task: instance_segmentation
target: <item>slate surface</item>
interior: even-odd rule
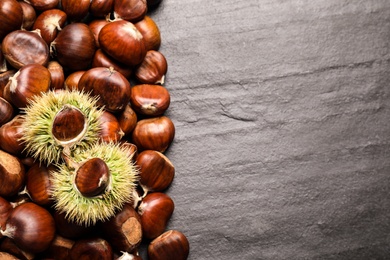
[[[170,63],[165,87],[171,92],[172,102],[167,115],[175,122],[176,134],[175,141],[166,154],[176,166],[176,178],[167,192],[174,200],[176,207],[168,228],[182,231],[189,239],[191,248],[190,259],[390,259],[390,253],[390,87],[390,1],[386,0],[213,0],[164,0],[160,6],[150,14],[160,27],[163,41],[161,51]]]

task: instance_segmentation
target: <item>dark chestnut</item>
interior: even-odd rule
[[[84,197],[94,197],[103,194],[110,182],[110,174],[109,169],[106,163],[102,159],[98,158],[92,158],[84,162],[83,162],[77,170],[75,174],[75,180],[74,182],[77,189]]]
[[[32,28],[35,21],[37,17],[36,12],[34,8],[31,4],[21,1],[19,1],[20,6],[21,5],[23,12],[23,20],[22,29],[26,30],[30,30]]]
[[[57,8],[59,4],[60,0],[28,0],[28,1],[35,9],[36,10],[41,12],[47,10]]]
[[[87,16],[89,9],[91,0],[61,0],[62,7],[63,11],[67,14],[68,18],[71,22],[79,22],[84,18]]]
[[[97,105],[102,106],[108,111],[113,112],[118,112],[123,111],[127,103],[130,101],[131,87],[129,82],[123,75],[112,68],[97,67],[86,71],[80,79],[78,86],[79,89],[91,93],[91,95],[98,97]]]
[[[134,25],[134,24],[125,20],[116,20],[109,23],[102,28],[99,34],[99,43],[102,50],[117,61],[129,66],[135,66],[140,64],[143,60],[146,54],[145,46],[142,34],[138,30]]]
[[[148,150],[154,150],[164,153],[169,146],[172,142],[174,138],[175,132],[175,128],[173,123],[170,118],[164,116],[159,117],[139,120],[132,134],[132,139],[134,144],[138,147],[139,151]]]
[[[0,97],[0,126],[8,122],[13,118],[14,114],[14,109],[12,105],[6,100],[4,98]]]
[[[114,3],[114,17],[117,19],[123,19],[134,23],[143,19],[147,12],[147,5],[146,0],[115,0]]]
[[[61,31],[65,24],[67,19],[67,17],[66,13],[59,9],[50,9],[52,10],[47,10],[41,13],[37,18],[33,26],[33,30],[39,29],[42,37],[47,44],[50,45],[50,44],[56,37],[59,31]]]
[[[20,29],[23,23],[23,10],[20,4],[15,0],[2,0],[0,6],[0,43],[6,35],[12,31]]]
[[[111,246],[107,241],[102,238],[96,237],[91,237],[93,238],[88,238],[77,240],[74,244],[70,250],[69,255],[71,260],[113,260],[113,252]]]
[[[167,194],[159,192],[154,192],[146,195],[143,199],[138,208],[138,212],[141,217],[141,221],[143,236],[148,239],[153,239],[160,235],[164,232],[167,225],[171,217],[174,210],[174,202]]]
[[[189,242],[186,236],[182,232],[175,230],[170,230],[165,232],[151,242],[148,247],[148,254],[149,260],[169,260],[173,259],[178,260],[187,260],[189,253]]]
[[[87,24],[81,23],[71,23],[63,28],[58,34],[54,41],[50,45],[52,55],[56,57],[59,63],[64,67],[72,71],[85,70],[89,68],[91,64],[96,48],[94,36]]]
[[[149,191],[162,191],[166,189],[172,182],[175,174],[175,169],[171,161],[163,154],[159,152],[151,150],[146,150],[138,154],[136,163],[139,167],[140,171],[140,183],[146,193]]]
[[[49,61],[49,50],[48,46],[38,32],[39,31],[33,31],[17,30],[10,33],[4,38],[1,46],[2,48],[2,52],[7,61],[15,68],[18,69],[26,65],[33,64],[38,64],[46,66]]]
[[[143,115],[152,116],[159,116],[163,114],[168,108],[170,104],[170,95],[168,91],[165,87],[158,85],[143,84],[137,85],[132,87],[130,102],[133,109],[138,113]]]
[[[95,17],[101,18],[105,17],[110,14],[113,10],[113,8],[114,0],[91,0],[90,6],[89,8],[89,12]]]

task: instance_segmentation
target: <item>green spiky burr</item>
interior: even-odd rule
[[[105,221],[111,217],[127,203],[131,202],[133,198],[133,193],[139,179],[139,174],[137,168],[132,161],[132,155],[129,148],[112,143],[98,143],[90,149],[79,153],[75,153],[74,157],[66,159],[67,163],[58,165],[59,170],[52,173],[52,193],[55,203],[55,209],[65,214],[66,218],[70,221],[85,226],[95,225],[98,221]],[[78,188],[75,182],[78,172],[82,165],[94,158],[104,161],[108,168],[109,174],[108,186],[99,195],[91,197],[83,195]]]
[[[86,93],[75,90],[65,90],[57,92],[49,91],[35,97],[23,111],[23,116],[25,120],[22,128],[24,132],[21,139],[25,144],[27,153],[32,157],[48,164],[54,163],[58,163],[64,150],[69,154],[78,151],[87,150],[98,141],[100,128],[99,119],[103,112],[103,110],[96,107],[97,98],[91,96]]]

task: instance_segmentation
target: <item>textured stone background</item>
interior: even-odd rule
[[[172,102],[167,115],[174,121],[177,130],[175,140],[167,154],[176,167],[176,178],[167,192],[175,202],[176,208],[168,228],[182,231],[189,239],[191,248],[190,259],[390,259],[390,71],[390,0],[187,0],[163,0],[162,4],[150,14],[160,27],[163,39],[161,51],[167,57],[169,68],[166,85],[172,95]]]

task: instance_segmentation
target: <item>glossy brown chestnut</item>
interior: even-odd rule
[[[173,123],[169,118],[165,116],[159,117],[139,120],[132,134],[132,139],[134,144],[138,147],[139,151],[148,150],[155,150],[163,153],[169,147],[172,142],[174,138],[175,132],[175,128]]]
[[[129,204],[125,204],[123,208],[113,217],[107,221],[102,223],[102,228],[106,238],[110,243],[114,249],[118,251],[131,252],[137,248],[141,243],[142,239],[142,230],[140,217],[134,208]]]
[[[50,174],[49,172],[51,168],[44,165],[40,163],[36,162],[28,169],[26,176],[26,187],[27,191],[33,202],[39,205],[44,206],[49,206],[53,202],[51,198],[50,191],[52,187],[50,178]]]
[[[85,72],[86,71],[76,71],[70,74],[66,77],[64,85],[65,85],[65,89],[70,90],[77,90],[78,88],[78,84],[81,77]]]
[[[127,150],[128,148],[128,156],[132,158],[133,162],[135,162],[138,155],[138,153],[136,145],[133,144],[127,141],[125,141],[121,140],[120,145],[121,146],[126,148]]]
[[[23,132],[22,125],[24,120],[22,116],[23,115],[17,114],[12,120],[4,124],[0,127],[0,148],[4,151],[5,151],[14,155],[20,156],[25,148],[25,147],[24,143],[20,141],[21,137],[23,136]]]
[[[49,90],[51,82],[51,75],[49,70],[45,67],[41,65],[37,64],[30,64],[22,67],[14,76],[10,78],[8,83],[5,88],[3,94],[7,98],[6,92],[8,92],[8,96],[10,100],[13,105],[19,108],[24,108],[33,97]]]
[[[125,20],[116,20],[109,23],[102,28],[99,34],[99,40],[100,48],[106,53],[117,61],[129,66],[135,66],[140,64],[143,60],[146,54],[145,46],[142,34],[138,31],[134,24]]]
[[[0,196],[5,197],[10,197],[16,194],[21,189],[25,182],[25,170],[24,166],[18,158],[4,151],[0,150]]]
[[[72,71],[85,70],[89,68],[91,64],[96,48],[94,36],[87,24],[81,23],[71,23],[63,28],[58,34],[55,40],[51,43],[50,47],[52,55],[56,56],[58,61],[63,67],[68,69]]]
[[[20,4],[15,0],[2,0],[0,6],[0,43],[6,35],[11,32],[15,30],[17,30],[21,28],[23,21],[23,10]]]
[[[134,23],[135,22],[142,20],[146,14],[147,10],[147,5],[146,0],[115,0],[114,3],[114,17],[117,19],[121,19],[129,21]]]
[[[55,116],[53,120],[51,132],[56,141],[63,142],[67,142],[79,138],[84,135],[85,130],[87,122],[86,118],[82,111],[78,108],[69,104],[65,104],[58,112]]]
[[[62,7],[63,11],[67,14],[69,20],[73,22],[78,22],[80,21],[87,16],[89,9],[91,0],[61,0]]]
[[[71,260],[113,260],[113,252],[111,246],[107,241],[102,238],[96,237],[88,238],[77,240],[74,244],[70,250],[69,255]]]
[[[92,20],[88,25],[94,36],[95,42],[97,48],[100,48],[100,46],[98,38],[100,31],[105,25],[109,23],[110,22],[104,19],[94,19],[96,20]]]
[[[61,31],[65,24],[67,19],[67,17],[66,13],[59,9],[50,9],[52,10],[47,10],[38,15],[38,16],[33,26],[33,30],[39,29],[42,37],[47,44],[48,46],[55,39],[59,31]]]
[[[47,67],[47,68],[49,71],[51,76],[51,80],[50,89],[54,90],[63,89],[64,89],[65,76],[63,68],[58,62],[53,60],[54,61],[50,61]]]
[[[49,61],[49,51],[48,46],[45,42],[40,35],[38,31],[33,31],[17,30],[10,33],[4,38],[1,46],[2,48],[2,52],[7,61],[15,68],[18,69],[26,65],[33,64],[38,64],[46,66]]]
[[[0,126],[8,122],[12,119],[14,115],[14,111],[13,107],[8,101],[1,97],[0,98]]]
[[[129,101],[131,92],[130,85],[129,81],[120,73],[116,71],[112,68],[96,67],[86,71],[80,79],[78,86],[80,90],[81,89],[87,92],[90,92],[92,96],[100,97],[99,98],[96,105],[100,106],[104,106],[105,110],[112,112],[118,112],[123,111],[126,105]]]
[[[2,97],[4,96],[3,93],[5,87],[8,83],[9,79],[10,78],[18,71],[16,70],[9,70],[0,74],[0,97]],[[8,99],[7,101],[9,101]]]
[[[152,150],[146,150],[138,154],[136,163],[139,167],[140,171],[140,183],[143,188],[145,193],[148,193],[148,191],[162,191],[166,189],[172,182],[174,178],[175,173],[175,169],[171,161],[163,154],[159,152]]]
[[[146,195],[143,199],[138,208],[139,215],[140,213],[143,236],[148,239],[153,239],[162,234],[165,230],[174,210],[174,203],[172,199],[166,194],[161,192],[154,192]]]
[[[110,174],[109,169],[106,163],[102,159],[98,158],[91,158],[85,162],[77,169],[75,179],[75,185],[79,192],[85,197],[94,197],[103,194],[110,182]]]
[[[107,111],[104,111],[101,117],[99,118],[101,131],[100,132],[100,141],[108,143],[108,142],[112,142],[116,143],[120,141],[124,135],[124,133],[121,128],[119,124],[118,119],[111,113]]]
[[[153,50],[149,50],[146,55],[142,63],[138,66],[134,72],[136,79],[140,82],[146,84],[159,84],[164,85],[165,76],[167,72],[168,66],[165,56],[161,52]]]
[[[120,63],[109,56],[100,49],[98,49],[95,53],[92,63],[92,68],[97,67],[113,68],[116,71],[120,73],[127,79],[129,79],[132,74],[132,68],[130,68],[130,67]]]
[[[13,208],[9,201],[2,197],[0,197],[0,229],[2,229],[4,230],[5,225],[9,215],[13,209]],[[1,233],[0,235],[0,239],[2,237]]]
[[[118,121],[120,125],[120,127],[124,133],[126,135],[130,135],[131,133],[134,129],[137,123],[137,115],[133,109],[132,109],[130,104],[128,103],[125,108],[124,111],[121,112],[118,117]]]
[[[148,256],[150,260],[169,260],[173,259],[178,260],[187,260],[189,253],[189,242],[186,236],[182,232],[175,230],[170,230],[165,232],[150,243],[148,247]]]
[[[0,45],[0,73],[6,72],[8,69],[7,62],[1,50],[1,42]]]
[[[168,91],[165,87],[158,85],[143,84],[137,85],[132,87],[130,102],[132,107],[136,112],[140,114],[149,116],[153,116],[153,117],[162,115],[168,108],[170,104],[170,95]]]
[[[26,202],[15,207],[10,214],[6,224],[5,231],[0,231],[3,235],[12,239],[20,249],[33,253],[42,252],[47,249],[54,238],[55,234],[55,226],[53,218],[49,212],[44,208],[32,202]]]
[[[29,30],[32,28],[35,21],[37,17],[36,12],[34,8],[31,4],[21,1],[19,1],[20,6],[21,5],[23,12],[23,21],[22,26],[21,28],[25,30]]]
[[[151,50],[159,50],[161,43],[161,34],[159,29],[157,25],[154,20],[150,17],[149,16],[145,16],[142,20],[134,24],[135,26],[138,30],[143,36],[145,44],[146,51]]]
[[[89,11],[94,17],[101,18],[105,17],[113,11],[113,8],[114,0],[91,0],[91,5],[90,3]]]
[[[41,12],[46,10],[53,9],[58,7],[59,3],[60,0],[28,0],[28,1],[35,9],[36,10]]]

